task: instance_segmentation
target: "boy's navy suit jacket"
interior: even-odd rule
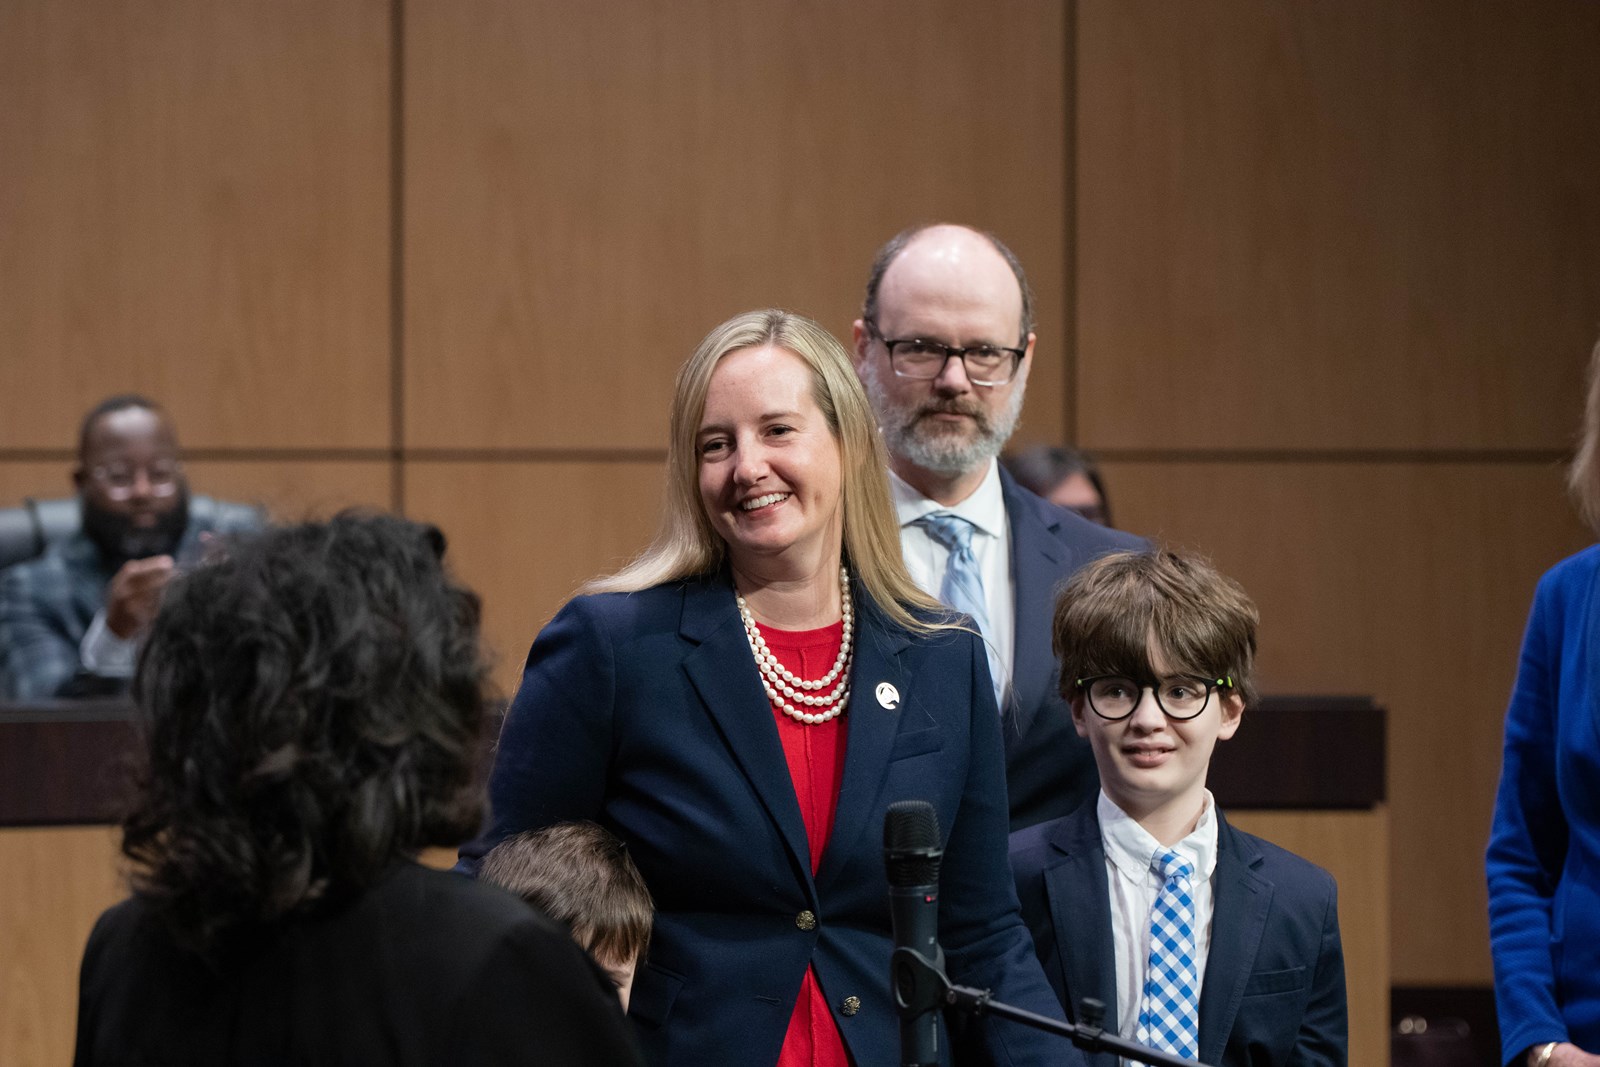
[[[1201,990],[1198,1061],[1218,1067],[1277,1065],[1343,1065],[1347,1063],[1347,1005],[1334,878],[1319,867],[1264,840],[1231,827],[1218,810],[1218,842],[1211,941]],[[1118,1012],[1107,867],[1095,802],[1088,803],[1068,816],[1012,834],[1011,861],[1023,912],[1048,980],[1072,1022],[1079,1022],[1078,1001],[1089,996],[1105,1002],[1107,1030],[1114,1030]],[[1089,1057],[1092,1067],[1114,1067],[1117,1058],[1103,1052]]]

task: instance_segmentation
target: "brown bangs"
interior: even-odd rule
[[[1159,650],[1169,672],[1211,678],[1229,677],[1247,705],[1255,702],[1253,663],[1256,647],[1257,610],[1243,589],[1199,558],[1160,550],[1145,552],[1119,552],[1101,558],[1079,570],[1059,593],[1053,620],[1053,645],[1061,666],[1061,693],[1070,699],[1077,679],[1113,673],[1143,680],[1153,678],[1152,652]]]

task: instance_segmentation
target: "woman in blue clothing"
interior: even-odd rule
[[[1600,618],[1595,618],[1600,589],[1600,546],[1593,546],[1554,566],[1538,584],[1507,719],[1503,765],[1487,856],[1491,937],[1504,1063],[1521,1067],[1600,1067]],[[1584,429],[1568,483],[1589,526],[1600,531],[1600,348],[1591,357]]]
[[[1007,810],[1000,720],[980,639],[919,591],[903,567],[880,437],[847,353],[814,322],[778,310],[740,314],[712,331],[679,374],[672,408],[664,523],[657,543],[631,565],[570,601],[535,640],[501,735],[491,785],[493,824],[461,853],[467,869],[505,835],[576,819],[595,820],[625,842],[657,905],[650,947],[637,972],[628,1007],[648,1063],[862,1067],[899,1062],[899,1026],[888,982],[892,937],[882,846],[885,810],[895,801],[920,798],[934,805],[945,837],[937,923],[950,977],[1042,1014],[1060,1017],[1020,916],[1006,861]],[[987,1058],[1002,1067],[1082,1064],[1067,1041],[1000,1022],[985,1032]]]

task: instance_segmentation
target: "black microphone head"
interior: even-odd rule
[[[890,803],[884,821],[884,852],[889,884],[897,888],[937,885],[942,857],[941,835],[936,811],[930,803],[920,800],[906,800]]]

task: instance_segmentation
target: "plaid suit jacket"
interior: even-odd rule
[[[40,556],[0,571],[0,700],[24,701],[111,692],[125,684],[96,679],[83,668],[79,648],[95,615],[104,605],[106,590],[113,574],[90,539],[80,532],[52,543]],[[243,524],[236,520],[220,528],[208,518],[210,508],[196,508],[176,554],[189,559],[197,550],[201,533],[232,533],[258,527],[261,516],[256,512]]]

